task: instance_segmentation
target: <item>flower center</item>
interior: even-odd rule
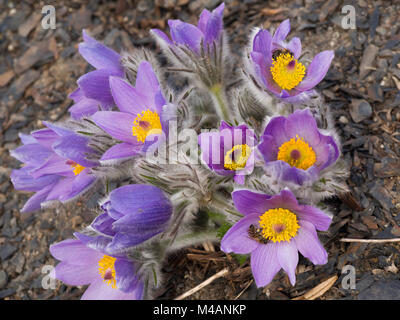
[[[285,241],[290,242],[291,239],[296,236],[299,226],[297,220],[297,216],[292,212],[286,209],[279,208],[267,210],[260,218],[259,223],[261,227],[261,232],[262,236],[266,239],[274,242],[278,242]]]
[[[107,284],[112,286],[112,288],[116,289],[115,270],[114,266],[116,259],[116,258],[106,255],[104,255],[102,259],[98,262],[99,269],[98,269],[100,274],[104,280],[103,281],[107,282]]]
[[[279,148],[278,157],[277,155],[277,160],[281,160],[287,162],[290,166],[299,168],[300,169],[306,170],[313,165],[316,161],[316,155],[314,151],[310,145],[301,138],[300,139],[296,134],[296,138],[292,138],[292,139],[282,144]]]
[[[70,165],[73,169],[74,167],[73,171],[75,175],[79,175],[85,168],[86,167],[82,166],[71,160],[68,160],[66,163]]]
[[[242,144],[244,145],[235,145],[232,149],[227,152],[226,152],[224,160],[224,168],[230,170],[235,170],[233,171],[242,170],[246,165],[247,161],[251,154],[251,148],[246,144]]]
[[[305,75],[305,66],[301,63],[294,59],[292,54],[287,52],[282,52],[276,57],[274,57],[270,70],[274,81],[283,89],[287,90],[291,90],[301,82]]]
[[[145,142],[146,137],[151,134],[160,134],[162,131],[161,123],[159,115],[157,113],[148,109],[139,114],[138,114],[134,121],[132,129],[132,134],[137,137],[137,140],[141,142]]]

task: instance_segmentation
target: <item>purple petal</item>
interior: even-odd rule
[[[62,203],[78,196],[83,193],[87,190],[95,183],[96,179],[95,175],[89,174],[88,173],[88,169],[84,169],[83,171],[76,176],[72,182],[71,186],[71,190],[68,194],[62,195],[58,198]]]
[[[158,80],[154,71],[150,63],[146,61],[142,61],[138,68],[136,80],[135,87],[138,92],[142,93],[145,98],[145,104],[147,107],[155,107],[155,99],[156,95],[160,92],[160,86]]]
[[[85,285],[91,283],[99,274],[98,265],[94,263],[89,265],[72,265],[66,262],[61,262],[56,266],[55,271],[55,277],[65,283],[69,285]]]
[[[103,106],[107,107],[113,105],[114,102],[113,97],[111,94],[109,80],[110,76],[116,75],[107,70],[95,70],[84,75],[79,78],[77,82],[79,86],[82,90],[87,98],[93,99],[99,101]]]
[[[277,256],[278,247],[279,243],[269,243],[265,245],[259,245],[251,254],[251,266],[254,279],[257,287],[261,287],[265,286],[270,283],[276,274],[281,268]]]
[[[76,89],[68,95],[68,98],[72,99],[75,103],[76,103],[85,97],[81,89],[79,87]]]
[[[96,124],[113,137],[119,140],[130,143],[135,145],[139,144],[139,143],[132,133],[132,129],[135,117],[135,115],[128,113],[123,112],[107,111],[100,111],[95,113],[91,118]]]
[[[41,207],[41,203],[45,201],[47,196],[52,189],[53,185],[50,185],[37,192],[26,202],[24,206],[21,210],[21,214],[22,213],[32,212],[40,209]]]
[[[73,167],[69,164],[67,164],[67,159],[63,158],[56,154],[53,154],[42,165],[30,171],[30,173],[34,178],[38,178],[42,176],[50,174],[54,174],[66,176],[71,176],[74,174],[73,171]]]
[[[139,279],[136,275],[136,268],[132,262],[125,259],[117,259],[114,266],[116,274],[116,284],[118,289],[125,292],[131,292],[137,288]]]
[[[290,31],[290,20],[288,19],[286,19],[279,25],[274,34],[272,41],[274,45],[279,43],[285,40]]]
[[[151,29],[150,32],[156,36],[158,38],[162,40],[168,44],[168,45],[172,45],[173,43],[167,35],[162,31],[158,29]]]
[[[296,281],[296,277],[295,273],[298,262],[299,257],[298,256],[298,251],[295,243],[292,241],[288,243],[288,242],[279,243],[278,246],[277,255],[278,261],[280,265],[285,271],[288,275],[292,286],[294,286]]]
[[[95,229],[97,231],[106,235],[113,236],[115,235],[115,233],[112,229],[112,223],[116,221],[107,214],[108,213],[103,213],[96,217],[94,221],[91,223],[91,227]]]
[[[37,178],[32,177],[29,172],[33,168],[25,166],[20,169],[16,170],[12,170],[10,177],[15,189],[18,190],[30,191],[32,192],[39,191],[45,187],[51,184],[55,184],[61,177],[54,175],[47,175]]]
[[[154,101],[152,105],[148,105],[147,106],[148,102],[145,95],[138,90],[133,87],[125,81],[119,78],[115,77],[110,77],[110,85],[112,94],[116,104],[120,110],[125,113],[129,113],[136,116],[138,114],[147,109],[154,110]],[[148,88],[143,90],[149,90]]]
[[[205,9],[204,8],[200,15],[197,26],[197,28],[203,32],[204,35],[206,33],[207,23],[211,16],[211,12],[209,10]]]
[[[87,247],[86,245],[79,240],[72,239],[68,239],[55,244],[50,246],[50,252],[55,259],[66,262],[71,265],[87,265],[96,264],[102,258],[103,254],[97,251]]]
[[[306,205],[300,205],[296,212],[300,219],[309,222],[313,224],[317,230],[324,231],[328,230],[332,220],[332,218],[330,217],[325,213],[319,209],[318,208]]]
[[[88,146],[90,140],[86,137],[75,134],[65,136],[61,137],[57,142],[53,144],[53,148],[56,153],[62,157],[73,161],[85,167],[91,167],[96,166],[97,162],[87,160],[86,158],[89,154],[93,154],[96,152]]]
[[[270,195],[255,192],[248,190],[237,190],[232,193],[232,199],[235,205],[239,212],[245,215],[249,215],[256,214],[260,215],[264,213],[268,210],[268,202],[271,197]]]
[[[223,28],[223,24],[222,20],[223,16],[223,12],[225,5],[226,4],[222,3],[215,9],[213,11],[207,21],[205,32],[203,30],[204,36],[204,40],[205,44],[210,44],[214,41],[218,40]]]
[[[300,228],[297,235],[292,239],[296,244],[297,248],[303,256],[309,259],[314,265],[321,264],[327,264],[327,253],[321,244],[318,238],[314,225],[310,222],[300,220],[299,222]]]
[[[316,86],[325,76],[329,69],[331,63],[334,57],[334,51],[323,51],[316,55],[308,67],[306,73],[305,77],[297,87],[296,85],[296,89],[300,91],[304,91],[309,90]]]
[[[254,51],[250,53],[253,64],[254,69],[257,76],[266,89],[279,96],[280,95],[282,90],[276,83],[273,79],[270,70],[270,66],[267,61],[267,57],[264,57],[264,55],[258,52]]]
[[[297,59],[300,57],[302,50],[301,42],[300,38],[296,37],[293,37],[289,42],[286,47],[289,50],[293,53],[295,59]]]
[[[167,20],[170,28],[170,33],[173,40],[175,42],[182,45],[187,45],[193,52],[199,53],[199,46],[200,42],[203,37],[203,34],[197,27],[187,23],[185,23],[179,20]]]
[[[129,158],[134,156],[138,154],[142,148],[142,144],[136,144],[136,145],[129,143],[122,143],[115,145],[108,149],[103,155],[100,160],[101,161],[114,160],[121,160]]]
[[[110,285],[105,282],[100,275],[96,277],[84,293],[81,298],[81,300],[135,300],[140,299],[142,294],[139,289],[132,292],[126,293],[116,288],[115,289]]]
[[[261,29],[255,36],[253,42],[253,51],[255,51],[261,53],[265,60],[266,65],[270,65],[271,63],[271,58],[272,60],[271,53],[272,37],[269,31]]]
[[[116,74],[119,74],[122,78],[123,74],[123,70],[120,61],[120,55],[115,51],[96,41],[95,43],[91,41],[92,42],[84,42],[79,44],[79,51],[83,58],[93,66],[97,69],[106,69],[111,71]]]
[[[93,99],[83,98],[77,102],[72,106],[68,109],[73,119],[77,120],[85,116],[89,116],[99,111],[99,103],[98,101]]]
[[[258,225],[259,218],[259,214],[253,214],[245,217],[238,221],[235,225],[230,228],[221,241],[221,250],[227,253],[233,252],[239,254],[248,254],[254,250],[259,246],[258,242],[250,238],[248,234],[248,231],[251,224]]]
[[[12,156],[22,162],[37,166],[42,164],[52,155],[52,151],[48,148],[41,145],[37,143],[33,144],[29,144],[23,145],[9,152]]]

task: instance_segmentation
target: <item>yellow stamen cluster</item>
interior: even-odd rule
[[[242,170],[246,165],[247,161],[251,154],[251,148],[246,144],[242,144],[244,145],[235,145],[232,149],[227,152],[226,153],[224,159],[224,168],[228,170],[235,170],[233,171]]]
[[[74,170],[73,171],[75,175],[79,175],[85,168],[85,167],[80,165],[76,163],[75,163],[70,166],[74,168]]]
[[[300,169],[306,170],[313,165],[316,161],[316,155],[314,151],[310,145],[301,138],[300,139],[296,134],[296,138],[292,138],[292,139],[284,143],[280,146],[278,151],[277,160],[281,160],[287,162],[290,166],[299,168]]]
[[[98,262],[99,269],[98,269],[100,274],[104,280],[103,281],[107,282],[107,284],[112,286],[113,289],[117,288],[116,285],[114,263],[115,265],[116,258],[106,255],[104,255],[102,259]]]
[[[261,229],[261,233],[264,238],[275,243],[275,242],[279,242],[284,241],[290,242],[291,239],[296,236],[299,226],[297,220],[297,216],[292,212],[286,209],[280,208],[272,209],[265,212],[260,218],[259,222]]]
[[[304,78],[306,69],[304,65],[293,58],[292,53],[281,53],[276,59],[272,61],[272,65],[270,68],[273,80],[278,84],[281,89],[290,90],[297,86],[302,80]]]
[[[154,112],[148,109],[139,114],[138,114],[134,121],[132,129],[132,134],[137,137],[137,140],[141,142],[145,142],[146,137],[151,134],[159,134],[162,132],[162,128],[160,118],[157,112]]]

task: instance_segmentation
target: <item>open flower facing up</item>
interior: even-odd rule
[[[136,267],[134,262],[123,256],[111,256],[107,254],[100,248],[94,249],[88,245],[93,238],[79,233],[74,233],[76,239],[68,239],[50,246],[50,251],[54,258],[61,261],[55,268],[52,275],[55,278],[69,285],[89,285],[81,298],[83,300],[137,300],[142,299],[143,293],[143,284],[140,279],[136,274]]]
[[[298,60],[301,54],[302,48],[300,39],[296,37],[292,38],[289,42],[284,42],[290,31],[290,25],[289,18],[280,24],[272,37],[268,30],[259,30],[251,40],[252,44],[250,56],[252,70],[255,74],[258,84],[263,88],[281,98],[288,98],[295,97],[304,92],[310,91],[324,78],[329,68],[334,55],[334,51],[325,51],[318,53],[307,67],[303,63]]]
[[[223,29],[223,12],[225,5],[223,3],[211,12],[206,9],[203,10],[200,16],[197,26],[177,20],[168,20],[168,24],[170,28],[170,33],[172,40],[163,32],[158,29],[152,29],[151,32],[158,38],[163,41],[168,45],[173,45],[171,46],[180,45],[187,46],[191,51],[199,55],[202,49],[201,46],[201,42],[203,45],[203,50],[206,52],[212,49],[214,40],[217,44]]]
[[[225,253],[233,252],[239,254],[251,254],[251,268],[257,286],[262,287],[270,283],[275,275],[282,267],[288,275],[293,286],[296,280],[295,271],[298,261],[298,252],[315,264],[327,264],[327,253],[319,241],[316,230],[327,230],[331,222],[331,218],[323,212],[315,207],[299,204],[296,198],[289,190],[285,189],[280,194],[272,196],[247,190],[240,190],[232,192],[232,199],[238,211],[244,215],[225,235],[221,242],[221,248]]]
[[[120,62],[121,57],[118,53],[92,38],[83,30],[83,42],[79,44],[79,51],[83,58],[93,66],[96,70],[89,72],[78,79],[78,89],[71,93],[69,97],[74,100],[75,104],[69,109],[72,118],[76,119],[93,114],[99,110],[99,108],[107,110],[113,106],[114,104],[109,85],[109,76],[124,77],[124,71]]]
[[[93,121],[100,127],[114,138],[123,142],[112,147],[105,152],[100,160],[113,160],[129,158],[147,150],[149,146],[166,138],[166,134],[168,129],[168,122],[171,115],[168,109],[157,78],[149,62],[143,61],[138,68],[135,88],[125,81],[116,77],[110,77],[110,83],[111,91],[116,104],[120,111],[99,111],[92,116]]]
[[[96,218],[91,226],[97,231],[107,237],[112,237],[112,240],[106,247],[107,252],[114,253],[118,253],[129,247],[135,246],[151,238],[165,230],[172,214],[172,205],[168,199],[159,188],[149,185],[135,184],[120,187],[110,192],[108,199],[102,204],[103,213]]]
[[[62,128],[50,123],[44,122],[47,128],[32,132],[31,135],[20,135],[23,145],[11,151],[11,155],[25,164],[21,169],[11,171],[11,180],[14,185],[15,189],[36,192],[27,202],[21,211],[26,212],[34,211],[40,209],[42,204],[49,201],[57,200],[64,202],[76,197],[92,186],[95,182],[96,178],[91,172],[91,168],[98,165],[97,161],[87,159],[87,155],[91,154],[96,156],[96,152],[88,146],[89,139],[85,137],[78,135],[68,129]]]
[[[258,147],[265,161],[265,171],[277,172],[279,179],[301,185],[306,181],[313,181],[317,179],[319,172],[335,163],[339,156],[339,148],[332,136],[322,134],[318,128],[316,121],[308,109],[297,110],[292,114],[286,117],[282,116],[278,116],[271,119],[265,129]]]
[[[244,184],[245,176],[253,172],[254,167],[255,157],[254,148],[256,144],[256,137],[253,131],[245,125],[240,125],[236,127],[229,126],[226,122],[222,121],[218,132],[205,132],[200,134],[198,138],[198,142],[200,146],[202,154],[202,159],[208,167],[218,175],[227,176],[233,176],[235,183]]]

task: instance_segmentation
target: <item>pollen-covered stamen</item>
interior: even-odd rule
[[[305,75],[305,66],[294,58],[292,53],[284,51],[273,59],[270,69],[272,76],[273,80],[277,83],[280,88],[286,90],[290,90],[297,86],[301,82]]]
[[[137,115],[137,116],[134,120],[132,131],[133,136],[136,136],[137,140],[141,142],[145,142],[146,137],[151,134],[159,134],[162,132],[162,128],[160,118],[157,112],[152,111],[148,109]]]
[[[260,218],[259,223],[261,228],[261,232],[262,236],[266,239],[274,242],[278,242],[285,241],[290,242],[291,239],[296,236],[299,225],[297,220],[297,216],[289,210],[281,208],[267,210]]]
[[[242,144],[244,145],[235,145],[232,149],[227,152],[226,152],[224,160],[224,168],[228,170],[235,170],[233,171],[242,170],[246,165],[247,161],[250,156],[252,151],[250,147],[246,144]]]
[[[310,145],[301,138],[300,139],[296,134],[296,138],[292,138],[292,139],[284,143],[280,146],[278,151],[277,160],[281,160],[287,162],[290,166],[299,168],[300,169],[306,170],[310,167],[315,164],[316,160],[316,155],[314,151]]]
[[[86,167],[82,166],[75,162],[71,160],[68,160],[67,159],[66,164],[70,165],[73,169],[73,171],[75,175],[79,175],[85,168]]]
[[[104,257],[98,262],[99,270],[98,268],[99,272],[103,279],[103,281],[107,282],[107,284],[112,286],[113,289],[117,288],[116,286],[115,271],[114,265],[116,260],[116,258],[106,255],[102,256]]]

